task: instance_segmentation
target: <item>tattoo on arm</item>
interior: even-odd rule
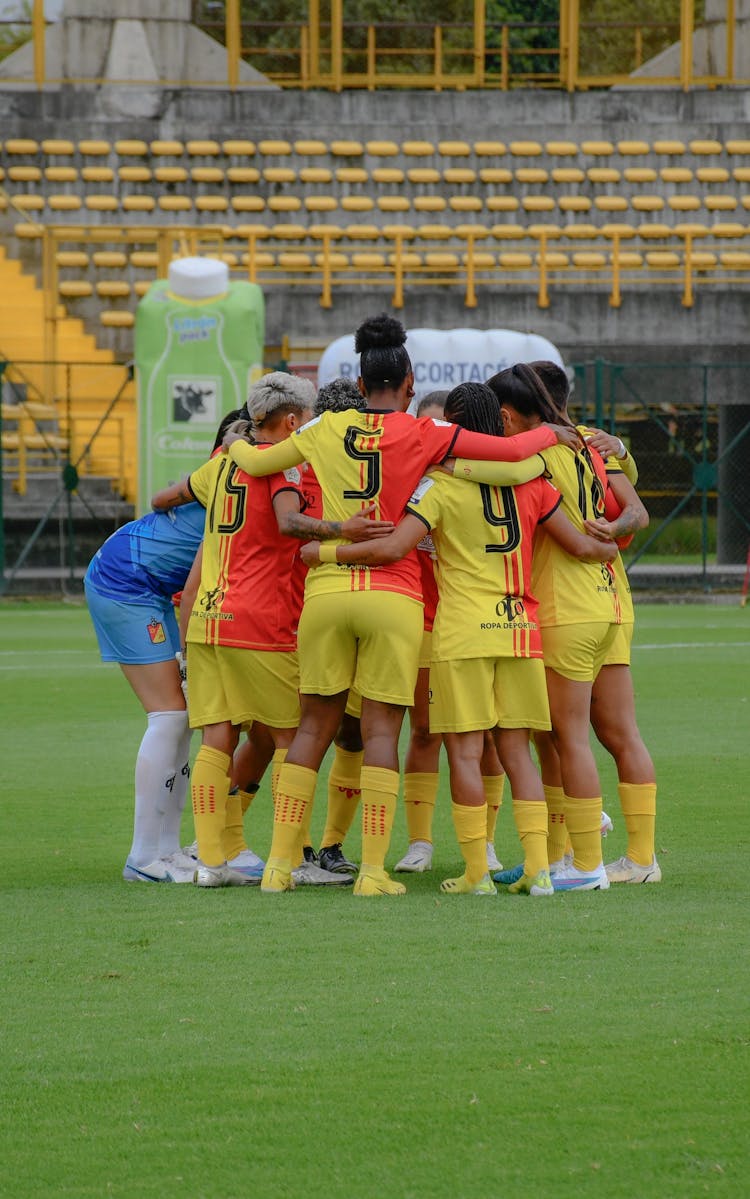
[[[293,513],[288,515],[285,521],[285,530],[286,535],[305,540],[315,540],[319,541],[342,538],[342,522],[319,520],[309,517],[301,513]]]
[[[639,513],[635,507],[631,505],[627,505],[613,523],[613,533],[614,537],[619,538],[635,533],[640,529],[642,524]]]

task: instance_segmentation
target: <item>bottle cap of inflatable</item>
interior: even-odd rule
[[[203,300],[217,297],[226,293],[229,287],[229,272],[226,263],[215,259],[195,257],[187,257],[173,260],[169,265],[168,278],[170,290],[178,297],[188,300]]]

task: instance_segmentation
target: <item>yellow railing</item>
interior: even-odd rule
[[[309,0],[306,22],[240,22],[240,0],[225,0],[223,20],[203,20],[197,10],[198,23],[226,44],[226,76],[216,80],[162,79],[161,85],[254,87],[241,79],[241,65],[246,60],[279,87],[330,90],[393,88],[444,89],[487,88],[505,90],[523,86],[564,88],[569,91],[608,87],[633,81],[630,72],[642,66],[644,59],[673,44],[680,43],[679,71],[661,76],[637,76],[638,86],[716,86],[729,83],[750,83],[735,76],[733,64],[737,29],[735,0],[725,0],[725,57],[723,65],[708,73],[694,71],[695,0],[675,0],[674,23],[607,21],[588,22],[581,17],[581,0],[560,0],[560,26],[515,22],[487,22],[485,0],[473,0],[472,21],[428,26],[409,21],[364,25],[344,22],[342,0],[329,0],[327,21],[321,20],[320,0]],[[103,83],[101,78],[64,79],[47,76],[44,46],[44,0],[33,0],[31,20],[0,23],[34,42],[33,77],[38,87],[46,83]],[[615,59],[628,69],[598,70],[603,31],[617,41]],[[137,84],[147,81],[109,79],[111,83]]]

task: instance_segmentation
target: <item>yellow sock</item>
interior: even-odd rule
[[[284,869],[290,870],[297,865],[297,851],[306,811],[312,804],[317,778],[317,772],[298,765],[291,765],[284,763],[280,771],[276,792],[273,837],[269,858],[280,864],[284,862]]]
[[[549,863],[557,862],[564,857],[567,838],[567,831],[565,823],[565,797],[563,788],[544,785],[544,792],[548,815],[547,854]]]
[[[521,801],[513,799],[513,814],[518,834],[524,850],[524,874],[529,878],[533,878],[542,870],[547,870],[549,865],[547,854],[548,813],[546,804],[540,801]]]
[[[343,843],[350,828],[361,796],[360,779],[363,751],[349,752],[335,745],[335,755],[328,780],[327,814],[326,825],[321,842],[322,847]]]
[[[633,783],[619,783],[618,791],[628,836],[627,857],[642,866],[651,865],[655,855],[655,831],[656,783],[637,784]]]
[[[452,803],[452,812],[454,827],[464,861],[466,878],[472,884],[478,883],[487,873],[486,825],[487,819],[487,804],[471,806]]]
[[[572,843],[574,855],[574,866],[581,871],[593,871],[602,863],[601,833],[600,829],[602,804],[601,797],[580,799],[565,796],[565,820]]]
[[[362,872],[368,868],[383,869],[387,851],[389,846],[400,781],[398,772],[385,768],[362,765],[361,774],[362,808]]]
[[[300,826],[298,840],[295,852],[292,859],[293,868],[300,866],[304,861],[304,847],[312,845],[311,838],[311,825],[313,805],[312,800],[306,806]]]
[[[287,753],[287,748],[275,749],[271,763],[271,778],[272,796],[275,802],[280,771],[286,759]]]
[[[242,812],[244,816],[249,809],[259,789],[259,784],[254,783],[249,785],[246,790],[239,789],[238,793],[240,796]]]
[[[194,821],[200,859],[208,866],[218,866],[226,861],[223,846],[227,795],[229,788],[228,772],[231,760],[228,754],[202,745],[197,754],[191,777],[191,790]]]
[[[439,773],[426,772],[422,773],[408,773],[404,775],[404,801],[409,842],[420,841],[432,843],[432,823],[439,781]]]
[[[247,848],[244,833],[241,794],[237,788],[228,793],[226,804],[225,824],[222,839],[224,858],[228,861]]]
[[[482,775],[482,781],[487,809],[486,842],[494,844],[497,820],[502,801],[506,775]]]

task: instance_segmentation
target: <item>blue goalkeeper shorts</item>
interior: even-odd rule
[[[97,637],[102,660],[134,665],[154,663],[170,660],[180,648],[178,626],[172,602],[164,597],[155,595],[150,605],[130,603],[101,594],[85,579],[86,599]]]

